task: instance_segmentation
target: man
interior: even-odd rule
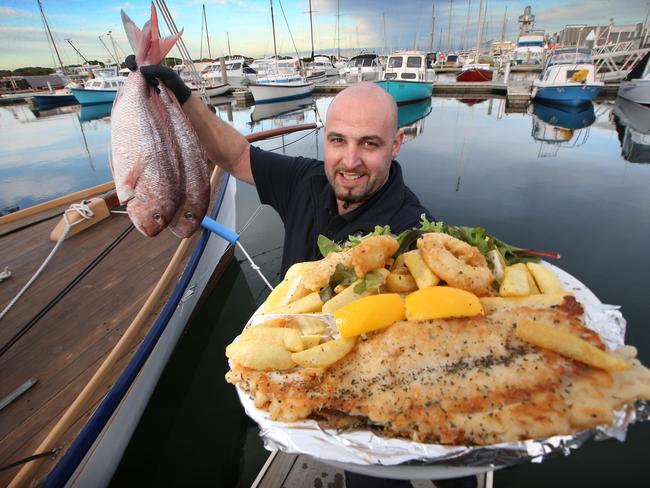
[[[404,137],[403,131],[397,127],[397,106],[391,95],[374,83],[360,83],[349,87],[337,95],[328,108],[325,125],[324,161],[299,157],[290,157],[269,152],[251,146],[241,134],[210,111],[199,97],[193,94],[172,69],[161,66],[146,66],[140,69],[144,77],[159,79],[172,90],[192,124],[211,161],[242,181],[256,186],[261,202],[272,206],[279,214],[285,226],[285,235],[281,275],[294,263],[322,258],[317,246],[317,238],[320,233],[335,241],[342,241],[352,234],[364,234],[372,231],[376,225],[390,225],[394,234],[419,225],[421,213],[431,216],[404,182],[400,165],[395,161]],[[412,486],[408,481],[384,480],[346,472],[346,484],[348,488],[372,486],[398,488]],[[459,486],[476,486],[473,478]],[[130,56],[126,63],[132,70],[136,68]]]
[[[335,241],[345,241],[350,234],[364,234],[372,231],[376,225],[390,225],[394,234],[419,224],[421,213],[429,214],[403,180],[401,167],[394,159],[400,151],[404,131],[397,129],[397,107],[392,97],[383,89],[372,83],[353,85],[337,95],[328,109],[325,126],[324,162],[308,158],[283,156],[253,147],[231,126],[212,113],[198,96],[192,94],[173,70],[160,66],[145,66],[140,71],[148,78],[158,78],[173,91],[192,124],[211,161],[242,181],[256,186],[261,202],[272,206],[279,214],[285,226],[285,237],[281,270],[282,276],[292,263],[322,258],[317,247],[318,234],[322,234]]]

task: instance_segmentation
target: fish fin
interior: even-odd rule
[[[153,1],[151,7],[151,16],[149,28],[149,32],[146,33],[150,44],[147,51],[142,60],[137,61],[144,65],[155,64],[159,64],[174,46],[182,34],[183,30],[177,34],[165,38],[161,38],[160,35],[157,12]]]
[[[127,37],[136,57],[136,62],[139,64],[149,50],[151,42],[151,36],[146,33],[148,25],[146,23],[143,30],[139,29],[137,26],[123,10],[121,10],[121,15],[123,24]]]

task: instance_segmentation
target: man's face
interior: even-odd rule
[[[351,100],[349,98],[333,106],[328,113],[325,131],[325,144],[324,159],[326,176],[335,193],[337,200],[351,204],[361,204],[382,187],[388,178],[391,161],[397,154],[403,138],[403,131],[395,132],[394,123],[380,105],[366,104],[364,100]]]

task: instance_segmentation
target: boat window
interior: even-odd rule
[[[236,63],[232,65],[232,70],[239,70],[241,67],[241,63]]]
[[[101,81],[95,81],[92,83],[92,87],[99,87],[97,88],[101,87],[102,84]]]
[[[365,67],[369,67],[373,66],[375,60],[373,59],[367,58],[363,60],[363,65],[361,65]]]
[[[416,78],[416,74],[414,73],[402,73],[401,76],[402,79],[414,79]]]
[[[389,58],[388,67],[391,68],[401,68],[402,66],[402,58],[400,57],[391,57]]]
[[[559,64],[591,64],[592,62],[591,52],[587,50],[566,50],[564,51],[552,53],[548,61],[548,66]]]
[[[542,47],[544,46],[544,42],[542,39],[541,41],[535,40],[521,40],[517,43],[517,47]]]
[[[408,56],[407,61],[407,67],[410,68],[420,68],[422,64],[422,60],[421,57]]]
[[[113,82],[115,81],[111,82],[111,87],[117,87],[117,82]]]

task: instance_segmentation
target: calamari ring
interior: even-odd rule
[[[450,286],[460,288],[473,293],[478,296],[487,296],[492,294],[492,285],[494,277],[484,257],[477,248],[461,240],[443,233],[427,233],[417,240],[417,246],[424,261],[433,272]]]

